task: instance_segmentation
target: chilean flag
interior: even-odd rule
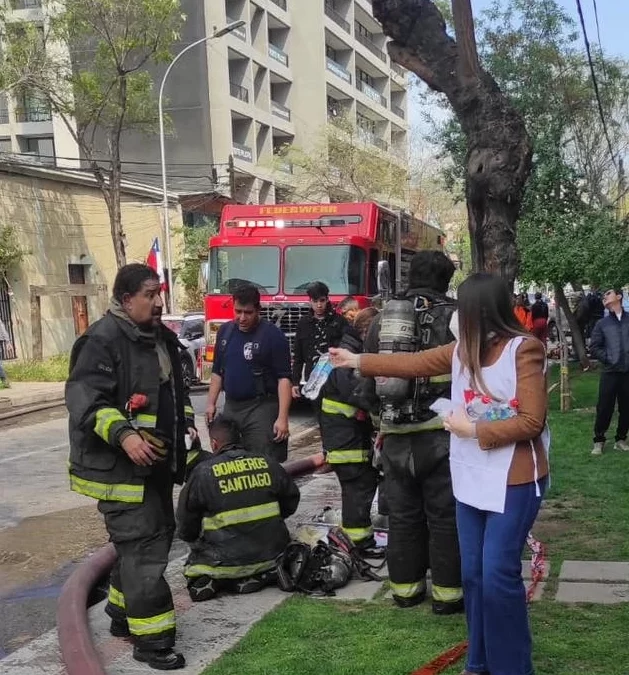
[[[158,238],[154,238],[153,242],[146,261],[146,264],[158,274],[161,284],[162,290],[166,290],[167,286],[159,243]]]

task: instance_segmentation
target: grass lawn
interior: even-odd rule
[[[61,354],[41,361],[32,360],[16,362],[4,362],[4,366],[10,381],[21,382],[63,382],[67,379],[69,370],[69,354]]]
[[[592,439],[593,414],[589,410],[595,405],[598,380],[596,372],[573,376],[573,405],[581,411],[558,413],[558,392],[552,393],[550,422],[553,438],[551,454],[552,484],[544,510],[535,528],[535,535],[547,544],[551,565],[551,575],[543,600],[532,605],[531,611],[535,648],[536,675],[627,675],[629,671],[629,643],[625,637],[629,620],[629,604],[612,606],[560,605],[552,601],[562,560],[629,560],[629,497],[627,493],[629,455],[608,450],[601,458],[589,455]],[[294,597],[263,619],[238,645],[205,671],[206,675],[293,675],[406,675],[466,637],[462,617],[436,619],[430,612],[428,605],[410,610],[398,610],[390,601],[382,599],[371,602],[342,602]],[[449,675],[457,674],[463,668],[461,663],[447,671]]]

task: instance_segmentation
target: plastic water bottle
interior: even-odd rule
[[[321,390],[328,378],[334,367],[330,360],[329,353],[324,353],[318,360],[309,378],[302,391],[304,397],[310,400],[316,400]]]

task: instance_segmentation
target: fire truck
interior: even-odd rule
[[[207,293],[205,297],[206,339],[205,363],[213,361],[216,336],[221,324],[234,318],[231,294],[238,285],[245,281],[253,284],[260,290],[263,317],[279,326],[292,344],[298,320],[310,310],[306,287],[313,281],[323,281],[330,289],[330,299],[334,305],[348,295],[357,299],[361,307],[367,307],[378,294],[378,272],[383,260],[387,262],[392,285],[398,292],[404,287],[411,258],[420,249],[443,249],[443,231],[404,212],[395,212],[374,202],[356,203],[253,205],[226,205],[222,213],[219,233],[210,239]]]

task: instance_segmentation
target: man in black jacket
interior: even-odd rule
[[[337,347],[343,334],[349,326],[348,320],[336,313],[329,300],[329,288],[325,283],[318,281],[310,284],[307,291],[311,305],[311,311],[300,319],[297,325],[294,341],[294,348],[292,374],[293,398],[300,398],[300,386],[303,371],[304,380],[307,381],[320,356],[328,351],[329,347]],[[318,412],[318,403],[316,407]]]
[[[629,451],[627,436],[629,432],[629,317],[622,307],[623,292],[619,289],[609,289],[603,296],[603,304],[610,314],[597,322],[592,332],[590,347],[590,354],[601,363],[604,368],[600,378],[592,455],[602,455],[605,443],[605,436],[610,424],[617,402],[619,415],[615,439],[615,450]]]
[[[162,305],[159,276],[147,265],[131,264],[120,269],[114,282],[113,297],[109,311],[77,340],[71,354],[70,373],[66,386],[66,403],[69,413],[71,490],[96,499],[118,557],[111,574],[106,612],[112,618],[111,633],[118,637],[132,636],[134,643],[134,658],[160,670],[172,670],[184,667],[184,656],[173,651],[175,640],[175,615],[171,593],[164,576],[175,527],[173,504],[173,483],[183,482],[186,458],[185,433],[195,440],[194,413],[183,381],[177,336],[161,324]]]
[[[190,543],[191,550],[184,572],[188,580],[188,590],[193,601],[209,600],[223,590],[239,593],[251,593],[276,580],[276,560],[289,543],[289,532],[283,520],[296,512],[300,497],[298,488],[280,464],[262,452],[249,452],[243,447],[239,430],[235,422],[219,414],[210,425],[210,438],[213,455],[197,464],[180,495],[177,512],[178,532],[181,539]]]

